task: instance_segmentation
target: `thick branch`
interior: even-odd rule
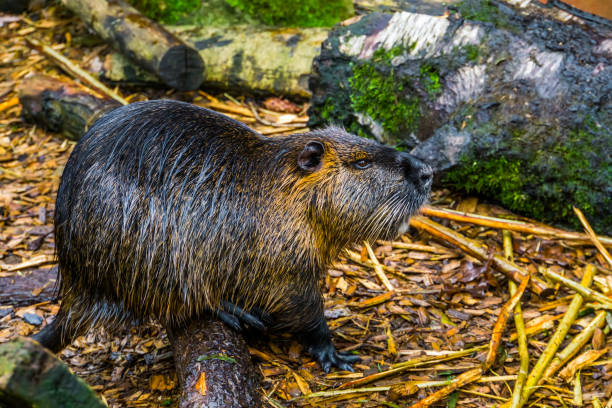
[[[164,83],[181,91],[194,90],[198,88],[203,81],[204,63],[198,52],[170,33],[157,23],[141,15],[137,10],[121,0],[63,0],[63,4],[76,14],[106,41],[113,45],[113,47],[147,70],[160,78]]]
[[[183,391],[181,397],[180,408],[195,407],[223,407],[232,408],[262,406],[259,391],[259,380],[251,360],[249,352],[243,337],[220,321],[212,317],[208,317],[202,320],[194,321],[182,328],[166,328],[173,348],[177,374]]]
[[[22,113],[25,118],[53,131],[59,132],[69,139],[78,140],[85,132],[87,127],[96,119],[106,112],[119,106],[119,102],[109,99],[104,99],[72,83],[63,82],[58,79],[42,75],[35,75],[24,80],[18,90],[20,103],[22,104]]]

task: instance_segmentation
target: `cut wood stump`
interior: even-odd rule
[[[103,0],[63,0],[63,4],[76,14],[99,35],[117,50],[139,65],[158,77],[166,84],[180,91],[196,90],[203,81],[204,63],[199,53],[194,49],[167,31],[159,24],[145,17],[130,5],[120,0],[107,1]]]
[[[49,351],[33,340],[25,338],[18,338],[0,345],[0,406],[26,408],[33,407],[42,408],[63,407],[67,408],[88,407],[107,407],[106,403],[99,398],[94,390],[78,377],[61,361]]]

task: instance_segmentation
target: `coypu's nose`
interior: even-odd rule
[[[401,164],[404,169],[405,177],[413,182],[419,189],[428,190],[431,186],[433,175],[433,171],[431,167],[416,157],[406,153],[401,153]]]

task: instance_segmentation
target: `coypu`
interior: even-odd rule
[[[324,315],[319,280],[341,249],[360,240],[390,239],[406,231],[409,218],[427,198],[432,180],[431,168],[410,155],[332,127],[303,134],[268,138],[224,115],[183,102],[164,100],[134,103],[117,109],[98,119],[74,148],[62,176],[55,209],[55,232],[60,278],[61,307],[54,321],[34,337],[55,352],[89,328],[101,323],[112,326],[127,321],[153,317],[165,325],[178,325],[205,312],[213,311],[234,327],[238,318],[247,325],[294,333],[327,372],[331,365],[347,370],[358,357],[336,352]]]

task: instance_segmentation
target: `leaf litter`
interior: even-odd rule
[[[463,197],[446,190],[436,190],[431,197],[432,205],[413,221],[411,232],[391,242],[383,241],[352,247],[332,266],[322,285],[328,322],[339,350],[361,355],[354,372],[323,373],[296,341],[283,335],[250,341],[250,352],[262,376],[261,392],[268,407],[316,407],[439,406],[477,407],[530,405],[560,407],[581,403],[585,406],[612,407],[612,313],[612,265],[608,264],[611,240],[590,233],[562,231],[521,217],[473,197]],[[92,36],[77,19],[57,5],[26,16],[0,16],[0,299],[0,342],[31,334],[50,322],[59,307],[53,292],[57,277],[52,229],[54,202],[60,175],[74,144],[22,120],[15,88],[23,79],[39,71],[69,82],[73,80],[44,56],[27,46],[25,36],[49,46],[72,61],[90,62],[102,59],[111,49]],[[176,406],[179,391],[167,336],[158,324],[150,323],[111,334],[99,328],[78,339],[60,354],[61,359],[105,397],[111,407]],[[165,97],[184,100],[213,109],[241,121],[269,136],[306,131],[306,106],[275,97],[262,100],[203,91],[180,93],[165,89],[113,89],[129,102]],[[526,290],[523,296],[514,292],[521,283]],[[200,379],[199,391],[206,393],[205,379]],[[526,383],[515,387],[519,374]],[[83,63],[81,69],[90,69],[95,63]],[[508,276],[513,276],[517,282],[509,287]],[[527,354],[518,349],[522,340]],[[516,324],[519,312],[524,325]]]

